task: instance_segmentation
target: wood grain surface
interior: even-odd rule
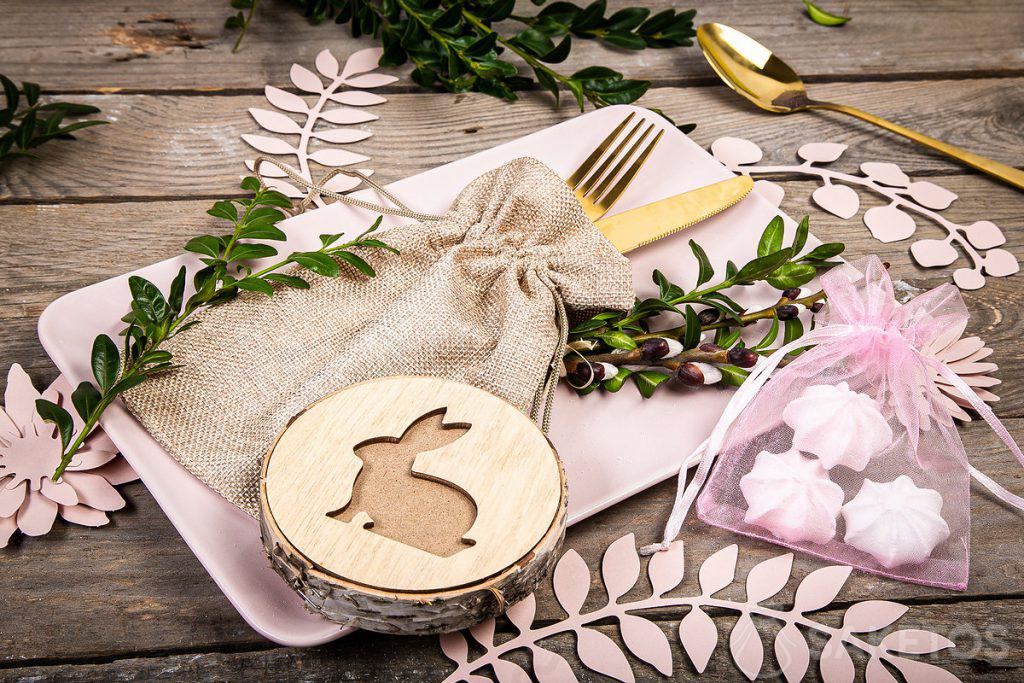
[[[80,142],[46,144],[38,158],[0,167],[0,364],[19,362],[41,387],[57,374],[36,340],[35,322],[43,308],[60,294],[175,254],[189,237],[213,226],[204,212],[212,198],[235,194],[242,160],[254,155],[238,137],[257,128],[246,110],[261,103],[264,83],[287,87],[291,62],[307,64],[326,46],[340,56],[370,44],[333,25],[309,26],[289,2],[267,0],[239,55],[229,54],[233,36],[222,29],[228,3],[197,0],[127,2],[39,0],[4,4],[0,70],[12,78],[39,81],[48,92],[95,104],[114,125],[83,131]],[[103,529],[59,524],[47,537],[16,540],[0,553],[0,680],[441,680],[452,668],[433,638],[410,639],[360,633],[326,646],[302,651],[273,646],[250,629],[230,606],[141,485],[124,487],[131,505]],[[851,104],[1020,168],[1024,158],[1024,3],[999,0],[879,0],[850,3],[853,22],[838,30],[809,23],[796,0],[694,2],[700,21],[721,21],[751,33],[780,53],[811,83],[813,95]],[[961,196],[945,213],[954,220],[992,219],[1006,230],[1009,250],[1024,260],[1024,196],[897,138],[828,113],[778,117],[758,111],[716,83],[696,49],[627,52],[580,41],[566,70],[596,62],[655,82],[643,103],[699,125],[691,136],[704,146],[726,134],[758,142],[770,163],[792,162],[798,145],[811,141],[839,141],[851,147],[836,167],[852,172],[863,161],[894,161],[913,176],[926,176]],[[969,590],[958,594],[855,574],[823,619],[837,624],[845,604],[869,598],[902,600],[913,606],[904,623],[945,634],[959,647],[928,659],[966,680],[1018,681],[1024,676],[1024,547],[1020,517],[977,488],[972,499],[972,563]],[[545,95],[527,91],[514,106],[477,95],[425,94],[404,78],[388,88],[370,139],[349,148],[374,157],[371,165],[384,181],[401,178],[529,133],[576,114],[568,105],[556,110]],[[1024,441],[1022,278],[1019,274],[964,294],[972,315],[969,330],[990,342],[1003,380],[995,410],[1019,441]],[[872,239],[858,217],[845,222],[811,207],[807,200],[814,182],[787,177],[784,209],[794,216],[810,212],[817,237],[847,242],[850,257],[876,253],[891,263],[894,276],[923,289],[948,281],[951,268],[924,270],[911,264],[906,243],[882,244]],[[566,541],[595,568],[609,542],[632,531],[642,543],[656,539],[675,490],[665,482],[571,528]],[[971,423],[962,432],[972,462],[1018,494],[1024,494],[1024,472],[985,426]],[[696,590],[694,566],[717,548],[737,540],[728,533],[692,522],[685,532],[689,567],[683,590]],[[743,540],[739,573],[782,551],[765,543]],[[739,674],[721,646],[703,678],[734,681]],[[564,616],[547,588],[539,593],[538,618],[544,624]],[[682,613],[669,610],[655,616],[671,640]],[[796,581],[821,564],[798,556],[786,602]],[[691,678],[695,672],[675,646],[675,678]],[[549,646],[576,662],[571,638],[554,638]],[[658,679],[655,670],[636,663],[638,680]],[[719,630],[725,633],[734,618],[716,614]],[[922,223],[918,234],[939,237],[940,230]],[[576,664],[583,680],[602,680]],[[764,675],[773,676],[775,663],[769,654]],[[618,627],[601,625],[614,638]]]

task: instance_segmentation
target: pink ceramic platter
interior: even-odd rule
[[[576,522],[675,474],[681,461],[708,435],[731,393],[725,390],[690,391],[664,387],[656,398],[645,402],[631,386],[614,395],[592,394],[583,398],[560,386],[550,435],[564,460],[569,484],[569,523]],[[348,631],[306,611],[299,598],[272,569],[264,556],[257,521],[223,499],[182,468],[119,403],[108,410],[102,424],[202,564],[246,621],[262,635],[285,646],[311,646],[338,638]],[[595,111],[511,142],[389,185],[388,189],[410,206],[427,213],[442,213],[463,186],[482,173],[520,156],[535,156],[565,178],[630,110],[666,130],[660,145],[614,209],[620,211],[730,177],[732,173],[663,119],[642,108],[618,106]],[[740,262],[753,257],[761,230],[779,210],[754,193],[740,204],[684,233],[660,241],[631,253],[636,289],[641,297],[657,292],[649,276],[655,267],[683,285],[694,281],[696,265],[686,241],[692,237],[702,245],[719,272],[728,258]],[[90,378],[89,361],[91,342],[96,333],[116,334],[129,301],[126,274],[65,295],[49,306],[38,321],[41,343],[61,371],[73,383]],[[289,219],[280,225],[290,237],[286,249],[317,248],[319,234],[343,230],[352,235],[369,224],[375,215],[337,203]],[[198,266],[191,256],[184,255],[135,271],[166,289],[180,265]],[[746,288],[737,299],[747,305],[770,305],[777,294],[766,286]],[[407,219],[385,218],[385,227],[400,224]],[[355,193],[356,198],[375,199],[371,190]],[[787,218],[788,240],[796,225]]]

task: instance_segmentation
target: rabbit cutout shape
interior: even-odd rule
[[[341,509],[329,512],[327,516],[339,521],[356,525],[380,535],[441,557],[449,557],[474,544],[464,537],[476,518],[476,506],[470,496],[450,482],[412,471],[419,454],[441,449],[459,439],[472,427],[468,424],[458,423],[444,424],[447,407],[429,412],[411,423],[399,438],[377,437],[359,443],[352,449],[362,464],[354,485],[350,501]]]

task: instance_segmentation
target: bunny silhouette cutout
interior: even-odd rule
[[[443,424],[446,408],[431,412],[415,420],[399,438],[380,437],[361,442],[355,446],[354,453],[362,462],[362,467],[355,481],[350,501],[340,509],[326,514],[330,518],[358,525],[372,532],[441,557],[448,557],[472,545],[472,541],[462,538],[474,522],[477,510],[472,498],[449,482],[435,479],[411,471],[418,454],[447,446],[462,437],[472,426],[465,424]]]

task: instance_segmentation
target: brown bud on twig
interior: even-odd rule
[[[729,363],[741,368],[749,368],[757,364],[758,357],[757,353],[747,348],[736,347],[729,350],[727,357]]]
[[[715,353],[723,350],[721,347],[714,343],[710,342],[705,342],[707,343],[700,344],[698,348],[701,351],[708,353]]]
[[[788,300],[792,301],[797,299],[800,297],[801,291],[799,288],[788,288],[782,292],[781,297]]]
[[[698,319],[701,325],[709,325],[715,323],[720,317],[720,311],[715,308],[708,308],[701,311],[697,314]]]
[[[675,379],[681,383],[688,386],[702,386],[704,383],[704,375],[699,366],[695,363],[683,363],[677,369],[674,374]]]
[[[655,361],[664,358],[669,352],[669,346],[667,338],[657,338],[645,340],[640,347],[640,355],[642,360],[649,362]]]
[[[782,321],[790,320],[798,317],[799,313],[797,306],[791,304],[788,304],[777,307],[776,314],[779,320]]]
[[[810,307],[810,309],[813,313],[817,313],[821,311],[824,307],[824,302],[818,301],[813,303]]]

